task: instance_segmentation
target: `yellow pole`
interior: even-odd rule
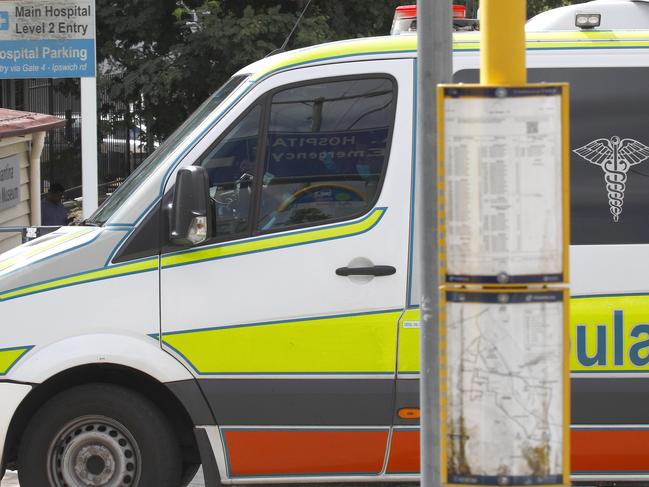
[[[526,0],[481,0],[480,5],[481,56],[481,85],[521,86],[527,84],[525,54],[525,40]]]

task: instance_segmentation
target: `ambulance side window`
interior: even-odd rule
[[[263,158],[262,189],[257,230],[264,232],[313,225],[360,216],[375,204],[386,169],[396,101],[396,84],[391,78],[378,76],[371,78],[354,78],[298,85],[272,94],[265,153]]]
[[[247,233],[248,229],[256,169],[257,148],[261,113],[261,107],[258,105],[253,108],[229,129],[226,135],[204,154],[196,164],[206,168],[210,181],[210,195],[215,217],[216,235],[220,237],[224,237]]]

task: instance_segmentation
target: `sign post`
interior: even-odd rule
[[[441,482],[441,454],[440,450],[442,431],[440,384],[441,371],[440,366],[440,268],[437,254],[438,234],[437,182],[438,178],[438,145],[437,93],[435,88],[438,84],[450,82],[452,73],[452,11],[451,0],[418,0],[417,5],[417,68],[416,189],[419,236],[419,260],[423,265],[421,275],[421,368],[420,391],[421,426],[421,487],[439,487]]]
[[[81,78],[83,211],[84,217],[88,217],[97,207],[97,126],[95,28],[95,0],[0,0],[0,79],[51,78]]]
[[[83,219],[89,218],[98,206],[98,171],[97,148],[97,97],[96,78],[82,77],[80,81],[81,99],[81,116],[82,124],[81,128],[82,154],[82,189]]]
[[[482,0],[481,85],[440,85],[437,89],[443,176],[440,182],[441,237],[440,258],[445,264],[443,296],[445,348],[441,366],[448,372],[441,390],[445,433],[442,437],[442,478],[446,485],[566,486],[570,484],[569,445],[569,347],[568,324],[569,238],[569,110],[567,84],[527,84],[525,61],[525,1]]]

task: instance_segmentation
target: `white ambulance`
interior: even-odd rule
[[[187,484],[202,463],[207,485],[255,483],[417,481],[419,473],[418,379],[419,355],[417,264],[414,260],[415,121],[417,60],[415,36],[395,36],[338,42],[274,55],[242,69],[216,92],[81,226],[63,228],[0,256],[0,468],[18,469],[22,487],[150,486],[175,487]],[[563,30],[527,34],[529,81],[567,81],[571,84],[572,330],[572,473],[574,482],[649,481],[649,26],[644,30],[606,30],[611,1],[577,5],[587,19],[599,16],[600,27],[586,23]],[[478,81],[479,34],[456,33],[454,44],[454,80],[460,83]],[[647,15],[648,4],[628,1],[625,5]]]

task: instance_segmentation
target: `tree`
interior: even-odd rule
[[[134,105],[136,109],[136,116],[151,123],[151,134],[155,134],[158,120],[163,124],[167,113],[161,107],[147,100],[158,84],[158,73],[152,71],[170,56],[180,34],[181,29],[172,13],[176,6],[175,0],[97,0],[97,48],[99,71],[98,81],[100,90],[107,93],[114,106],[100,108],[104,114],[110,113],[114,115],[113,126],[130,123],[128,106]],[[167,108],[174,109],[174,102],[170,102]]]
[[[528,18],[530,18],[537,14],[550,9],[568,5],[575,3],[581,3],[576,1],[566,0],[528,0],[527,4],[528,12]]]
[[[98,59],[104,74],[100,79],[100,88],[110,93],[110,98],[135,108],[135,116],[141,118],[151,134],[163,139],[180,124],[196,106],[240,68],[268,54],[281,46],[305,4],[304,0],[260,0],[256,1],[198,0],[179,2],[172,0],[97,0]],[[287,48],[311,45],[332,40],[387,32],[396,0],[377,6],[373,0],[360,0],[353,2],[313,2]],[[122,120],[124,115],[118,113],[117,117]]]
[[[150,135],[163,140],[207,97],[241,67],[265,56],[282,45],[307,1],[303,0],[97,0],[98,60],[105,74],[100,77],[100,88],[109,92],[112,99],[122,101],[125,107],[134,106],[134,116],[142,119]],[[414,2],[410,0],[326,0],[312,0],[308,10],[287,47],[294,48],[340,39],[388,34],[396,6]],[[528,0],[529,17],[544,10],[572,2],[566,0]],[[459,3],[475,4],[475,0],[458,0]]]

